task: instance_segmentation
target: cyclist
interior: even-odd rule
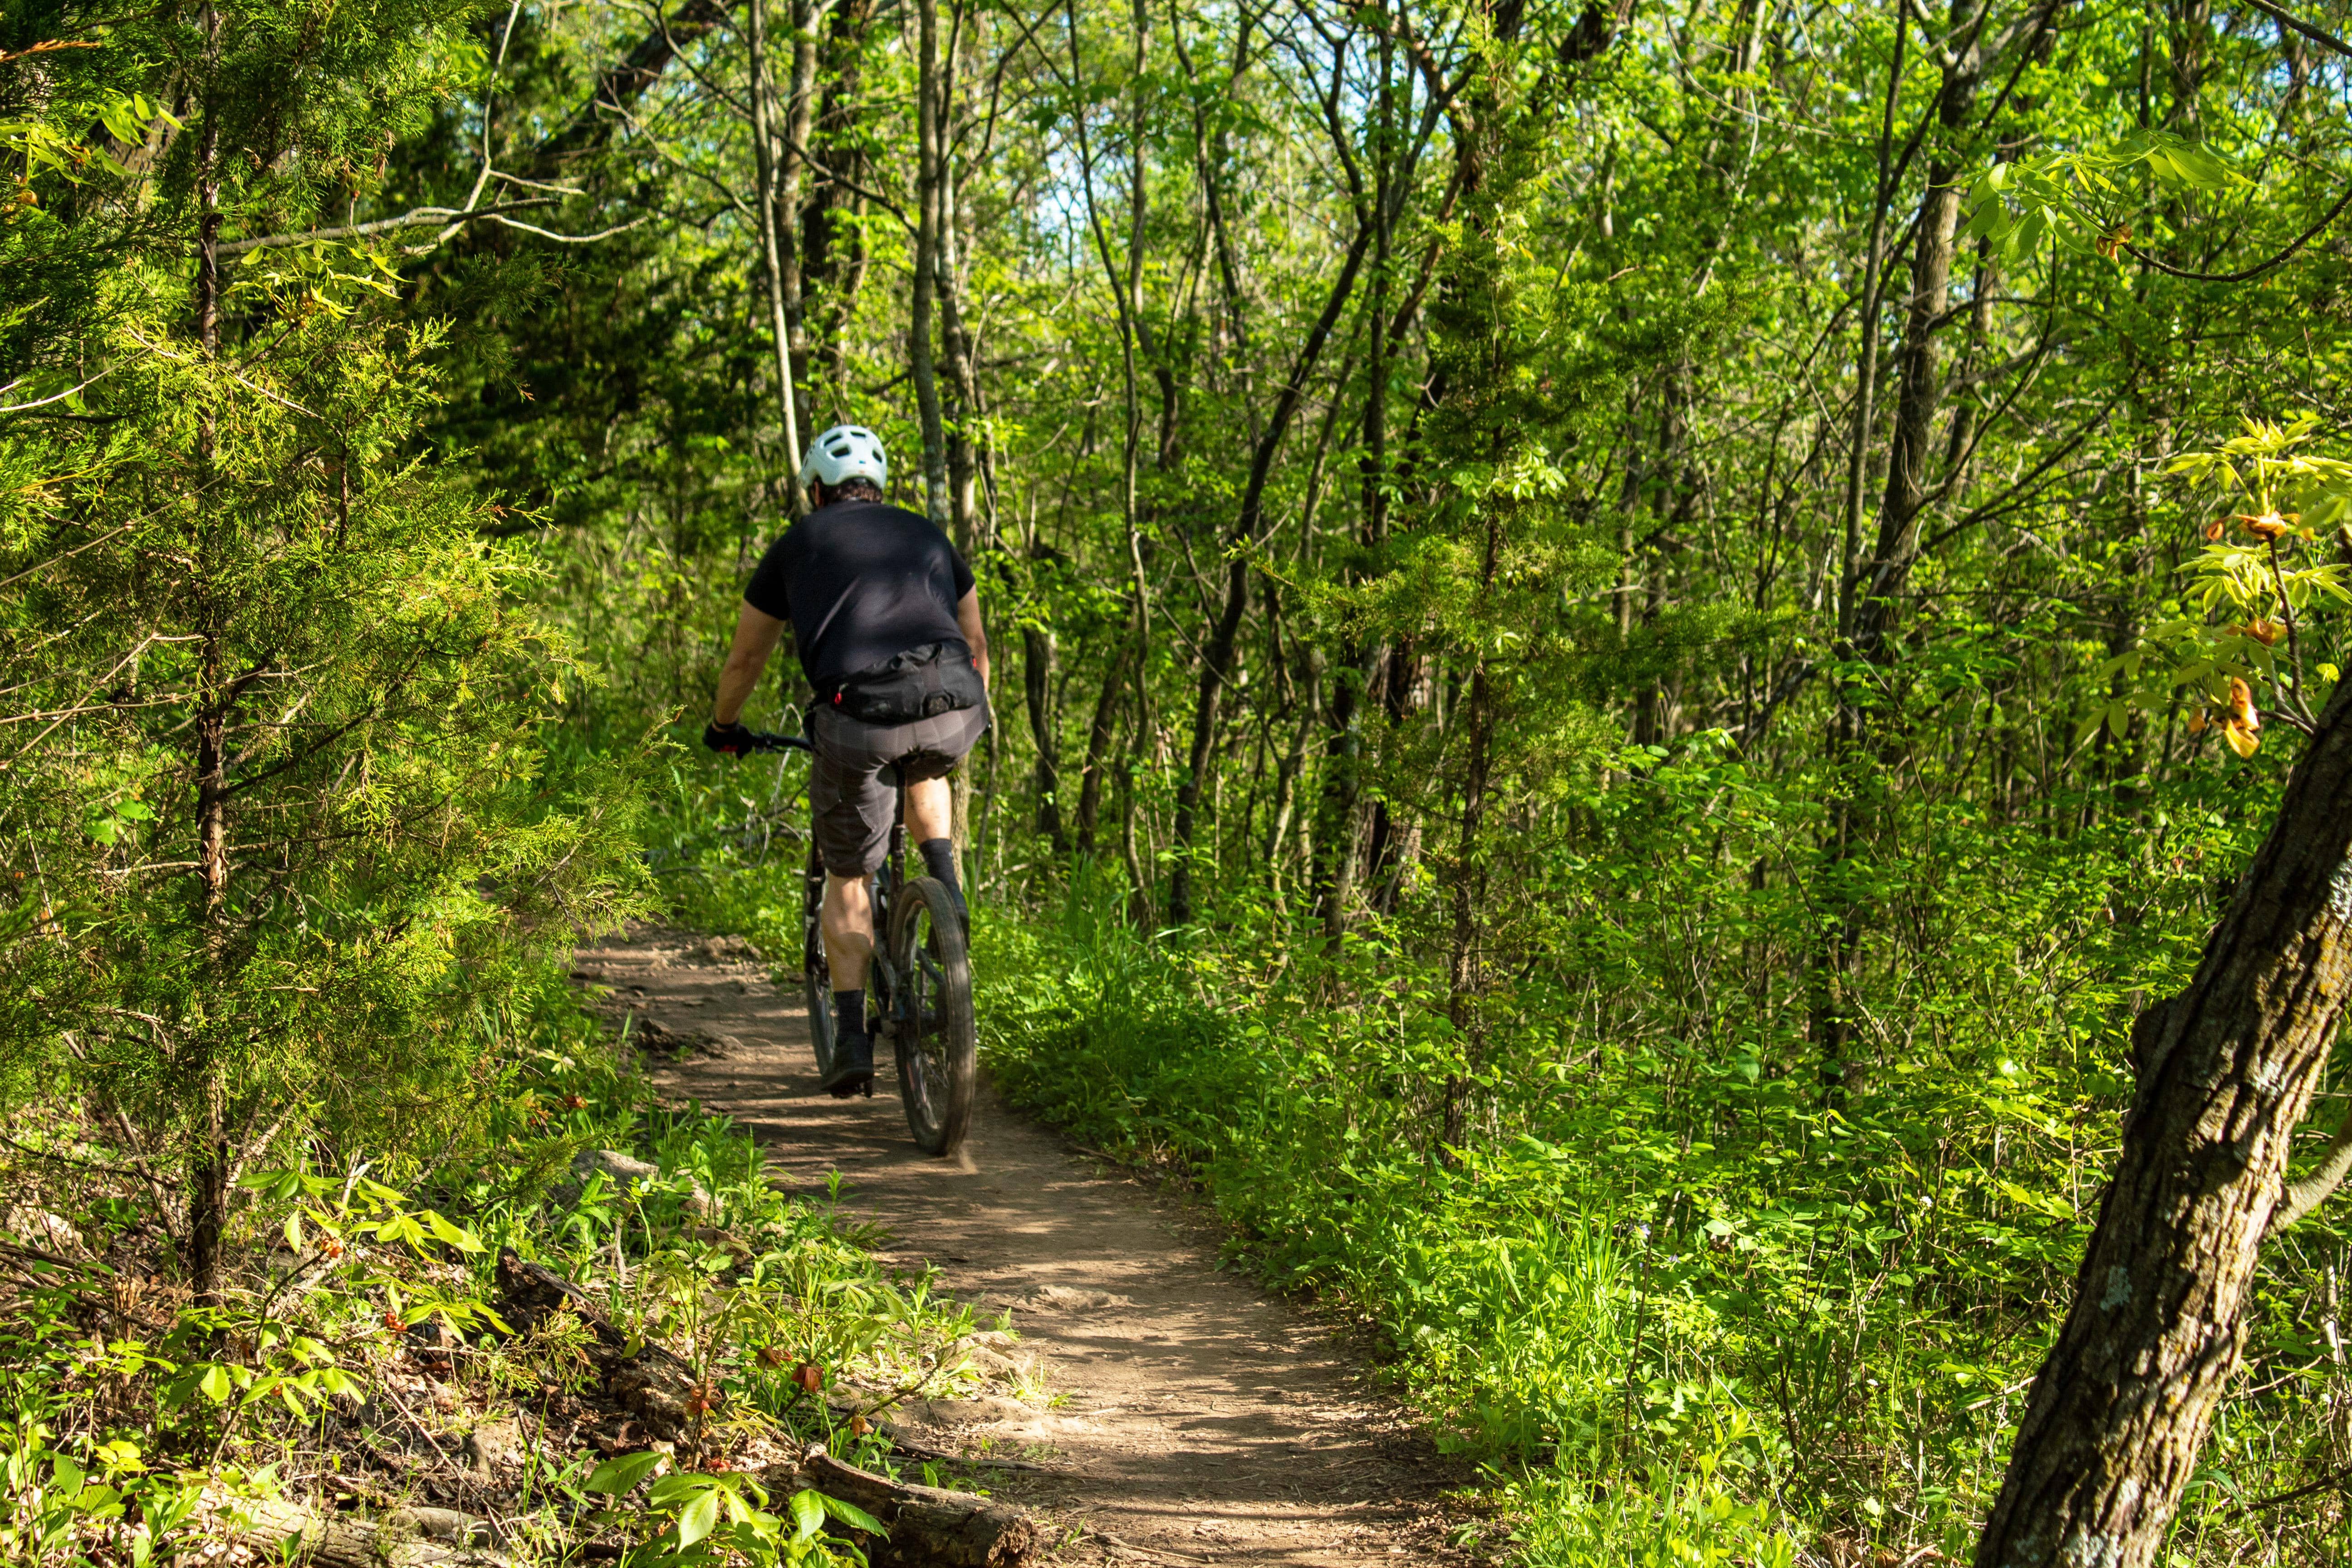
[[[738,721],[787,624],[815,698],[809,719],[814,758],[810,787],[816,847],[827,875],[821,920],[839,1048],[822,1087],[839,1099],[868,1089],[875,1072],[864,994],[876,937],[868,884],[882,864],[895,811],[894,791],[878,774],[892,763],[907,785],[907,825],[927,868],[961,904],[952,850],[950,792],[945,776],[988,727],[989,655],[971,572],[943,532],[924,517],[883,500],[889,469],[882,443],[869,429],[845,424],[827,430],[813,443],[797,481],[808,487],[814,509],[769,546],[748,584],[704,743],[725,755],[743,755],[751,733]]]

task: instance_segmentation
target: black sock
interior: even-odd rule
[[[832,993],[836,1037],[862,1037],[866,1033],[866,995],[864,990],[836,990]]]
[[[960,895],[954,848],[951,839],[944,837],[923,841],[917,847],[929,874],[943,884],[950,893]]]

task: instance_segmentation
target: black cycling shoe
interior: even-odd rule
[[[837,1100],[862,1093],[871,1097],[874,1080],[873,1043],[869,1036],[843,1037],[839,1042],[840,1055],[832,1070],[821,1080],[820,1087]]]

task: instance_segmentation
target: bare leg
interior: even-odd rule
[[[873,918],[867,879],[847,879],[828,873],[819,922],[832,985],[836,990],[862,990],[866,987],[874,945]]]
[[[949,780],[939,777],[907,786],[907,814],[909,841],[918,846],[932,839],[950,837],[952,834],[952,797]]]

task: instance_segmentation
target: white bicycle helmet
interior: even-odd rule
[[[826,430],[811,444],[798,479],[803,486],[813,482],[835,489],[852,478],[865,478],[887,491],[888,468],[887,456],[878,437],[866,427],[842,424]]]

